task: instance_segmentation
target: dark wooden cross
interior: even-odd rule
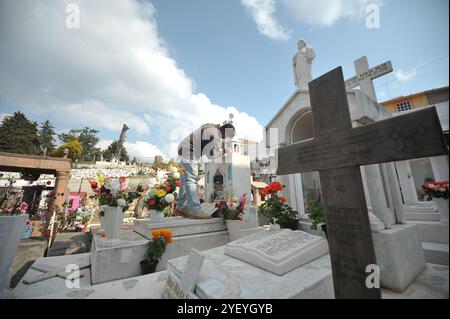
[[[341,66],[308,83],[314,123],[314,138],[289,145],[278,150],[278,175],[315,171],[319,171],[323,199],[325,204],[327,228],[335,295],[336,298],[381,298],[380,289],[366,287],[366,266],[376,263],[374,248],[360,169],[360,165],[364,165],[440,155],[449,154],[435,108],[428,108],[371,124],[356,128],[352,128],[344,80]]]

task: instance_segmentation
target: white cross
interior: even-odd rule
[[[391,61],[387,61],[381,64],[369,69],[368,61],[366,56],[364,56],[354,61],[355,70],[357,75],[345,81],[346,88],[349,89],[359,86],[362,92],[363,92],[374,101],[377,101],[374,85],[372,80],[384,75],[393,71],[392,65]]]

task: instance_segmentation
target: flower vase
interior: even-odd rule
[[[155,210],[150,210],[150,221],[154,223],[162,223],[164,219],[164,212]]]
[[[441,217],[440,223],[447,224],[449,224],[449,199],[440,198],[436,198],[436,197],[432,199]]]
[[[118,238],[120,230],[123,220],[124,212],[122,211],[122,207],[118,206],[106,206],[103,208],[105,213],[103,229],[105,230],[107,239],[114,239]]]
[[[0,291],[5,288],[9,288],[11,277],[11,266],[12,264],[23,233],[24,228],[26,223],[29,218],[29,214],[20,214],[22,215],[0,216]]]
[[[141,275],[145,275],[148,274],[153,273],[156,271],[157,263],[150,263],[146,260],[142,260],[140,263],[141,273]]]
[[[226,220],[226,223],[228,231],[229,236],[229,240],[232,241],[236,240],[240,238],[240,233],[242,222],[241,220]]]

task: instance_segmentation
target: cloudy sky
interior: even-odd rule
[[[318,76],[339,65],[343,67],[346,78],[354,75],[353,60],[366,54],[372,66],[391,59],[395,71],[375,81],[378,99],[383,101],[397,96],[448,85],[448,27],[448,0],[217,0],[82,0],[0,0],[0,117],[21,109],[30,119],[40,122],[49,119],[59,131],[88,126],[99,129],[102,147],[118,138],[123,122],[131,127],[126,145],[130,155],[150,158],[157,154],[173,157],[178,141],[193,129],[206,122],[221,123],[233,112],[239,136],[256,140],[261,139],[263,127],[295,90],[291,63],[298,39],[304,39],[315,49],[316,57],[313,66],[313,77]],[[373,4],[379,8],[379,28],[367,28],[366,21]],[[79,9],[79,26],[76,18]]]

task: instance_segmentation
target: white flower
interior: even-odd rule
[[[178,180],[180,177],[180,173],[179,172],[175,172],[174,174],[173,172],[173,178]]]
[[[126,205],[126,201],[123,199],[121,198],[117,200],[117,205],[120,207],[125,207]]]
[[[120,189],[120,181],[118,180],[110,180],[105,186],[106,188],[110,190],[112,195],[114,196],[117,195],[117,194]]]
[[[172,203],[175,199],[175,198],[173,194],[169,194],[165,195],[164,199],[166,203]]]
[[[177,167],[172,167],[171,169],[172,173],[174,173],[178,172],[178,171]]]

